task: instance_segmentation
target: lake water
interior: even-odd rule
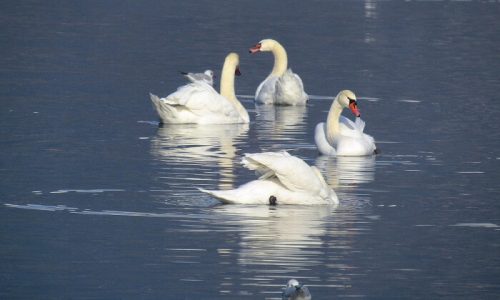
[[[309,287],[314,299],[499,299],[500,287],[500,1],[201,1],[78,1],[74,2],[4,1],[0,5],[0,95],[2,106],[0,113],[1,150],[0,155],[0,299],[279,299],[287,280],[294,277]],[[258,206],[222,205],[196,188],[221,189],[236,187],[256,177],[239,163],[244,153],[286,150],[319,167],[340,198],[340,207]],[[242,77],[237,78],[236,89],[252,120],[249,125],[191,126],[160,126],[147,94],[151,92],[164,96],[186,82],[177,71],[220,70],[225,55],[232,50],[240,53]],[[320,158],[313,142],[314,125],[324,120],[334,95],[346,88],[356,91],[367,132],[375,137],[382,154],[369,158]],[[301,76],[312,99],[305,108],[255,106],[251,97],[274,63],[270,53],[248,55],[248,48],[267,36],[281,41],[288,51],[290,67]]]

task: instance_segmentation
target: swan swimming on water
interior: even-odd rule
[[[255,96],[255,102],[265,104],[290,105],[305,105],[308,99],[308,95],[305,93],[302,80],[297,74],[293,73],[291,69],[287,69],[288,65],[288,61],[287,54],[283,46],[278,42],[272,39],[265,39],[249,49],[250,53],[264,52],[269,51],[273,53],[274,57],[274,66],[271,72],[268,76],[257,88]]]
[[[236,97],[235,93],[234,84],[235,75],[239,75],[239,56],[235,53],[231,53],[227,55],[223,66],[220,84],[220,94],[210,85],[202,81],[196,81],[180,87],[173,93],[164,98],[160,98],[156,95],[150,94],[151,99],[156,110],[162,122],[168,124],[186,124],[190,123],[201,124],[249,123],[249,116],[246,110]]]
[[[315,143],[320,153],[324,155],[336,156],[365,156],[378,153],[373,137],[364,133],[365,122],[359,117],[361,116],[358,108],[355,94],[349,90],[343,90],[335,97],[328,114],[326,122],[322,122],[316,125],[315,132]],[[354,122],[340,115],[344,107],[348,107],[357,118]]]
[[[255,170],[260,177],[256,180],[251,181],[235,189],[227,190],[210,190],[200,189],[200,191],[207,193],[225,203],[278,205],[287,204],[314,205],[334,205],[338,204],[338,199],[336,193],[328,186],[319,170],[314,166],[310,166],[300,158],[291,155],[286,152],[262,152],[264,153],[246,154],[242,160],[243,165],[250,170]]]

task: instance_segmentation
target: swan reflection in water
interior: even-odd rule
[[[375,156],[339,156],[335,157],[322,155],[317,158],[315,164],[322,172],[327,183],[334,189],[339,189],[350,188],[373,181],[375,177]]]
[[[225,266],[238,263],[238,270],[244,270],[246,281],[242,285],[237,276],[234,278],[229,274],[219,281],[220,290],[228,294],[235,294],[255,290],[256,285],[262,294],[280,294],[283,282],[291,278],[298,278],[309,285],[315,286],[341,286],[350,282],[353,277],[352,270],[356,268],[355,261],[350,259],[351,251],[360,235],[367,233],[373,221],[362,216],[370,213],[369,207],[348,205],[344,207],[341,199],[339,207],[325,206],[294,206],[288,205],[266,206],[222,205],[214,208],[214,221],[219,227],[230,232],[235,232],[234,241],[236,247],[222,247],[218,249],[219,263]],[[353,195],[348,201],[357,201],[358,196]]]
[[[156,136],[151,141],[151,152],[161,164],[158,175],[159,181],[168,185],[172,192],[176,193],[181,189],[195,191],[195,186],[202,187],[209,184],[215,178],[219,180],[219,189],[233,188],[235,161],[238,145],[244,140],[249,128],[248,124],[201,125],[191,124],[180,124],[176,125],[167,125],[159,128]]]
[[[279,205],[275,207],[262,205],[221,205],[214,209],[215,218],[218,225],[230,228],[237,226],[239,235],[236,262],[252,274],[245,285],[259,285],[264,286],[271,291],[280,291],[283,280],[291,276],[302,277],[314,266],[325,264],[323,252],[324,244],[322,239],[326,233],[326,224],[329,216],[333,214],[335,207],[331,206],[305,206]],[[219,252],[221,263],[225,264],[229,260],[233,262],[235,258],[226,251]],[[235,284],[229,275],[221,283],[221,288],[226,289]],[[245,287],[232,287],[238,289]],[[278,280],[273,280],[278,276]]]
[[[264,105],[255,105],[256,114],[255,127],[258,133],[258,138],[266,147],[265,151],[276,150],[284,150],[308,145],[303,142],[308,140],[306,125],[307,106],[286,106]]]

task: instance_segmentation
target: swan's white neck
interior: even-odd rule
[[[229,100],[234,101],[238,101],[235,94],[234,84],[235,80],[235,72],[236,66],[229,65],[226,61],[223,66],[220,82],[220,94]]]
[[[338,97],[336,97],[332,104],[327,117],[326,126],[326,135],[327,139],[330,144],[330,145],[334,145],[334,141],[336,140],[336,137],[340,135],[340,128],[339,119],[343,108],[339,102],[338,101]]]
[[[231,63],[225,62],[223,66],[221,78],[220,83],[220,94],[231,102],[235,107],[238,111],[240,115],[245,122],[249,122],[249,117],[248,113],[241,103],[240,103],[235,94],[234,84],[235,82],[235,74],[236,66]]]
[[[287,55],[286,51],[282,45],[277,42],[274,42],[274,44],[271,50],[274,56],[274,65],[272,71],[270,75],[276,76],[280,76],[284,74],[287,69]]]

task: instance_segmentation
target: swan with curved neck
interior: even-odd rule
[[[239,56],[235,53],[231,53],[226,56],[223,67],[220,83],[220,94],[215,91],[212,86],[202,81],[196,81],[183,86],[179,87],[177,91],[164,98],[160,98],[156,95],[150,94],[151,99],[162,122],[169,124],[185,124],[189,123],[204,124],[249,123],[249,116],[246,110],[236,97],[234,86],[235,79],[235,75],[240,75],[239,66]]]
[[[255,98],[256,102],[266,104],[291,105],[305,105],[308,98],[308,96],[305,92],[301,78],[290,69],[288,67],[288,60],[285,48],[278,42],[272,39],[265,39],[249,49],[249,53],[268,52],[272,52],[274,57],[274,65],[272,71],[267,77],[259,86],[256,91]]]
[[[355,94],[349,90],[342,90],[335,98],[332,104],[327,117],[326,123],[318,123],[315,129],[315,142],[317,147],[321,154],[333,156],[364,156],[371,155],[376,153],[376,148],[374,140],[370,135],[363,133],[365,125],[364,121],[361,120],[356,98]],[[341,113],[344,108],[349,108],[356,117],[356,121],[354,122],[342,116]]]

